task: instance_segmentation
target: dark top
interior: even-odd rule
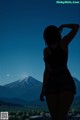
[[[44,57],[44,61],[50,65],[52,69],[58,68],[61,67],[65,67],[67,64],[68,57],[67,52],[66,54],[60,46],[58,46],[58,47],[54,49],[50,48],[49,49],[51,50],[51,54],[45,59]]]
[[[65,51],[60,47],[60,44],[58,47],[54,49],[50,48],[49,49],[51,50],[51,54],[46,58],[44,58],[45,63],[47,63],[51,66],[50,73],[46,87],[46,94],[55,93],[61,92],[66,90],[71,91],[75,93],[76,93],[76,89],[74,81],[67,67],[67,63],[68,57],[67,53],[63,52]]]

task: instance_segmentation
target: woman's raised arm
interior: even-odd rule
[[[79,27],[79,24],[64,24],[60,26],[59,29],[61,32],[63,29],[64,28],[70,28],[71,30],[68,34],[63,37],[62,39],[65,44],[65,45],[69,46],[68,45],[72,40],[75,36],[78,31]]]

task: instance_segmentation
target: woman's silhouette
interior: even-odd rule
[[[46,96],[46,99],[47,103],[51,116],[52,120],[66,120],[68,112],[72,103],[74,96],[76,92],[76,89],[74,81],[67,67],[68,53],[68,46],[69,44],[76,34],[79,28],[79,25],[77,24],[63,24],[58,28],[55,26],[51,25],[47,27],[44,31],[43,37],[44,37],[45,42],[47,46],[44,50],[44,55],[45,69],[43,79],[43,83],[42,90],[40,96],[40,100],[43,101],[44,101],[44,96]],[[70,28],[71,30],[67,35],[62,38],[61,37],[61,33],[63,29],[64,28]]]

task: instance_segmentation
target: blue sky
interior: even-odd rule
[[[45,44],[43,40],[43,34],[44,28],[48,25],[53,24],[57,26],[57,27],[61,25],[61,24],[76,23],[80,24],[80,17],[79,13],[80,9],[80,4],[56,4],[56,0],[1,0],[0,3],[0,17],[1,15],[0,22],[0,85],[15,81],[29,75],[32,76],[41,81],[43,80],[44,63],[43,58],[43,50],[45,46]],[[69,54],[68,67],[70,70],[71,74],[80,80],[80,54],[80,29],[77,34],[69,46]],[[65,35],[67,31],[63,31],[63,35]]]

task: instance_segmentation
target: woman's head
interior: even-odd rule
[[[51,25],[47,27],[46,27],[43,34],[44,39],[47,45],[49,46],[56,43],[57,41],[58,43],[61,39],[61,35],[59,30],[56,26],[52,25]]]

